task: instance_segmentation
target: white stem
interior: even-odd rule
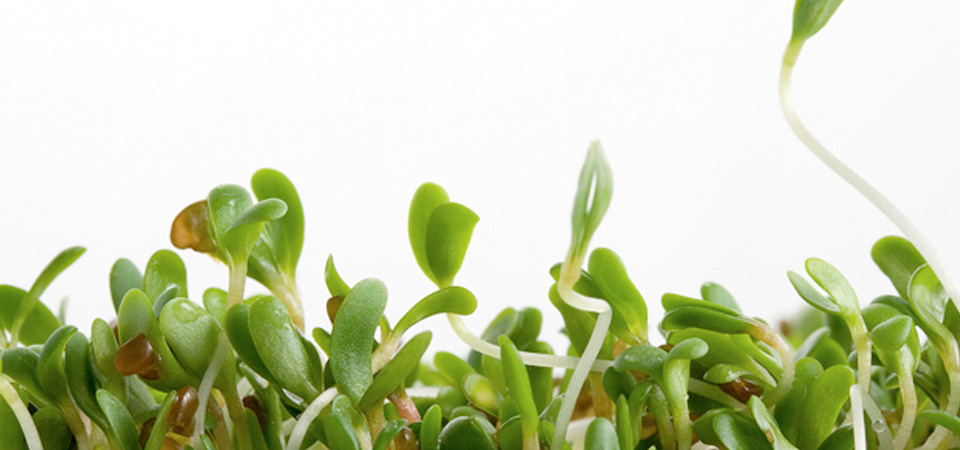
[[[331,402],[336,397],[339,392],[335,387],[333,387],[325,391],[314,400],[300,416],[293,430],[287,443],[286,450],[299,450],[299,449],[308,429],[309,425],[315,420],[325,406]]]
[[[853,416],[852,422],[855,446],[855,450],[867,450],[866,443],[865,428],[861,390],[858,384],[852,384],[850,390],[851,412]]]
[[[472,333],[467,327],[460,316],[451,313],[447,313],[448,320],[452,328],[459,338],[474,350],[482,354],[488,355],[500,359],[500,347],[485,341]],[[519,351],[519,354],[524,364],[530,366],[569,369],[575,369],[581,358],[569,356],[549,355]],[[590,367],[591,371],[602,372],[614,365],[612,360],[597,359]]]
[[[218,345],[213,357],[201,381],[198,392],[198,408],[195,417],[194,433],[192,439],[195,448],[202,448],[202,444],[200,441],[200,435],[204,428],[206,409],[211,392],[213,384],[220,371],[220,369],[230,347],[222,336],[218,336]]]
[[[903,406],[903,414],[892,445],[894,450],[901,450],[905,449],[911,436],[916,419],[917,411],[917,397],[913,379],[912,366],[911,362],[901,363],[898,372],[898,378]]]
[[[802,44],[791,43],[784,56],[784,63],[781,68],[779,91],[781,108],[786,119],[794,133],[808,148],[817,157],[840,177],[864,196],[892,222],[918,250],[939,278],[950,298],[960,299],[960,293],[947,265],[941,258],[935,247],[926,239],[920,231],[899,208],[868,182],[834,155],[812,135],[800,119],[793,105],[791,90],[793,63],[798,55]]]
[[[886,421],[879,407],[870,395],[868,389],[860,388],[861,396],[864,410],[870,420],[872,430],[876,433],[878,441],[878,450],[891,450],[893,438],[889,427],[887,426]]]
[[[572,307],[591,312],[598,312],[597,321],[586,346],[567,386],[555,426],[555,431],[551,448],[555,450],[561,450],[566,436],[567,428],[583,384],[600,350],[609,328],[612,317],[612,310],[606,302],[599,300],[583,297],[573,291],[573,286],[580,275],[581,260],[568,257],[562,265],[558,284],[558,293],[561,299]]]
[[[42,443],[35,425],[29,412],[16,390],[8,380],[4,377],[0,375],[0,394],[13,411],[16,417],[26,441],[29,450],[43,450]]]

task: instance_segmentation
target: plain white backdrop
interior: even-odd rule
[[[845,273],[864,302],[892,289],[868,257],[873,241],[896,231],[885,218],[805,151],[781,117],[775,92],[781,54],[789,36],[792,1],[473,2],[434,1],[261,4],[7,2],[0,6],[0,282],[27,288],[46,263],[64,247],[83,244],[89,251],[41,299],[54,310],[69,295],[68,321],[86,332],[93,317],[112,317],[107,274],[115,258],[128,257],[142,267],[155,250],[169,247],[169,225],[179,210],[221,183],[245,184],[261,166],[280,169],[298,185],[308,223],[299,274],[309,326],[329,326],[324,310],[323,261],[332,253],[347,282],[378,276],[390,289],[387,314],[393,321],[432,288],[417,266],[407,243],[406,220],[408,202],[420,182],[435,181],[481,217],[457,283],[476,293],[481,308],[465,320],[477,334],[502,307],[539,306],[545,312],[544,337],[563,353],[560,317],[547,302],[548,268],[564,256],[569,239],[569,214],[579,168],[590,140],[601,139],[616,176],[613,203],[593,243],[617,250],[649,305],[651,325],[661,318],[660,296],[667,291],[695,295],[703,281],[717,281],[733,292],[747,312],[773,322],[796,312],[802,304],[784,275],[814,255],[830,261]],[[796,105],[813,133],[902,207],[937,244],[954,268],[960,268],[960,126],[960,35],[956,31],[958,2],[850,1],[803,51],[794,79]],[[190,296],[197,299],[207,286],[226,286],[227,270],[204,255],[180,252],[188,267]],[[465,350],[441,318],[420,325],[434,331],[434,349]],[[251,281],[247,293],[265,291]]]

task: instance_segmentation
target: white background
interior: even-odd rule
[[[378,276],[389,286],[388,316],[394,321],[432,287],[416,266],[406,238],[408,202],[420,182],[435,181],[481,217],[457,282],[475,292],[482,307],[466,321],[477,334],[502,307],[541,306],[546,338],[563,353],[559,316],[547,302],[548,268],[564,256],[569,238],[569,216],[578,170],[591,139],[601,139],[616,176],[613,204],[593,243],[617,250],[649,304],[652,324],[662,316],[659,299],[665,291],[696,295],[702,281],[720,281],[737,296],[746,312],[774,321],[795,312],[802,304],[784,276],[812,255],[829,260],[847,275],[864,302],[892,289],[869,259],[869,248],[878,237],[897,232],[885,218],[805,151],[780,116],[776,94],[780,57],[789,35],[792,1],[475,2],[440,1],[269,5],[75,2],[71,3],[5,2],[0,8],[0,281],[26,288],[54,254],[71,245],[87,246],[89,251],[42,296],[53,310],[69,294],[68,321],[86,331],[94,316],[112,317],[107,274],[115,258],[128,257],[142,267],[155,250],[169,247],[169,224],[179,210],[221,183],[244,184],[258,167],[279,168],[296,183],[304,203],[308,230],[299,272],[309,325],[329,326],[322,306],[328,295],[322,283],[322,263],[331,252],[348,283]],[[857,1],[842,5],[834,20],[803,50],[794,81],[797,108],[813,132],[902,207],[959,268],[960,195],[956,174],[960,164],[960,35],[955,31],[960,2]],[[203,255],[181,251],[189,269],[189,294],[196,300],[207,286],[226,286],[226,269]],[[423,324],[435,331],[434,349],[464,350],[441,318]],[[264,290],[252,282],[247,293]]]

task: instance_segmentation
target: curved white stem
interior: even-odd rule
[[[879,407],[871,396],[866,388],[860,388],[861,396],[864,410],[870,420],[871,428],[877,435],[878,445],[878,450],[891,450],[893,439],[890,428],[887,426],[886,421]]]
[[[595,326],[586,346],[567,386],[555,426],[555,431],[551,450],[561,450],[566,436],[567,428],[583,384],[600,350],[609,328],[612,317],[612,310],[606,302],[599,300],[583,297],[573,291],[573,286],[580,275],[581,260],[569,257],[563,263],[558,283],[558,293],[561,299],[572,307],[587,311],[599,313]]]
[[[467,327],[460,316],[451,313],[447,313],[448,320],[454,331],[460,339],[477,352],[500,359],[500,347],[483,340],[472,333]],[[519,354],[524,364],[530,366],[569,369],[575,369],[581,358],[569,356],[551,355],[526,352],[520,351]],[[614,365],[612,360],[597,359],[590,367],[591,371],[601,372]]]
[[[855,450],[867,450],[866,443],[863,404],[861,394],[861,390],[858,384],[854,383],[850,388],[850,392],[851,412],[853,416],[852,423],[854,436]]]
[[[16,390],[8,380],[4,377],[0,375],[0,394],[13,411],[16,417],[26,441],[29,450],[43,450],[42,443],[35,425],[29,412]]]
[[[938,276],[950,298],[960,299],[960,292],[945,261],[941,259],[937,250],[924,236],[916,225],[892,202],[868,182],[834,155],[812,135],[800,119],[793,105],[791,87],[793,64],[800,51],[801,44],[790,43],[784,56],[784,62],[781,68],[779,87],[779,94],[781,109],[792,130],[808,149],[840,177],[859,192],[887,217],[915,246]]]
[[[293,430],[287,443],[286,450],[297,450],[300,448],[309,426],[317,417],[325,406],[333,400],[339,392],[334,386],[326,390],[314,400],[300,416]]]

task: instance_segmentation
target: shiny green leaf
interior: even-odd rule
[[[332,372],[338,383],[338,387],[355,403],[359,402],[366,390],[372,382],[371,352],[375,332],[384,310],[387,299],[387,289],[381,281],[374,279],[365,279],[356,284],[344,300],[335,319],[332,331],[332,352],[330,362]]]
[[[737,415],[728,412],[723,414],[718,414],[713,420],[712,424],[713,430],[719,440],[726,448],[735,449],[742,449],[761,450],[772,449],[763,432],[753,423]]]
[[[399,420],[393,420],[387,423],[378,435],[376,440],[373,446],[373,450],[387,450],[392,440],[401,432],[402,432],[408,421],[401,419]]]
[[[325,282],[331,296],[345,297],[349,294],[350,290],[349,286],[345,283],[338,273],[334,263],[333,256],[329,254],[325,266]]]
[[[221,327],[224,325],[227,309],[227,292],[221,289],[211,287],[204,291],[203,296],[203,303],[204,307],[213,317]]]
[[[616,433],[620,448],[628,450],[634,448],[634,428],[632,423],[630,410],[627,397],[623,395],[618,397],[616,405]]]
[[[806,271],[817,284],[828,293],[833,302],[837,305],[844,314],[859,310],[859,302],[853,289],[843,275],[834,267],[825,261],[817,258],[809,258],[805,264]]]
[[[683,306],[668,311],[661,322],[661,326],[665,331],[678,330],[693,327],[728,334],[745,334],[756,328],[755,324],[748,320],[740,317],[731,316],[711,309],[691,306]]]
[[[75,333],[68,341],[65,349],[64,370],[68,387],[72,398],[77,407],[99,427],[105,429],[108,425],[105,417],[97,402],[96,395],[96,386],[90,353],[90,346],[86,337],[81,333]]]
[[[840,314],[840,307],[834,302],[821,294],[815,289],[800,275],[789,270],[788,276],[791,283],[802,299],[815,308],[828,314]]]
[[[72,326],[67,325],[62,327],[53,333],[44,345],[37,364],[37,381],[40,387],[57,403],[69,397],[63,358],[64,351],[69,340],[77,330]]]
[[[748,405],[753,416],[757,424],[763,432],[767,439],[772,445],[774,450],[797,450],[795,446],[787,440],[780,430],[777,422],[760,399],[753,395],[748,401]]]
[[[874,262],[891,281],[901,297],[905,298],[909,297],[908,285],[912,276],[920,266],[926,265],[926,261],[913,244],[900,236],[887,236],[877,241],[872,248],[871,255]]]
[[[459,388],[464,378],[470,374],[476,373],[471,366],[455,355],[451,353],[443,351],[438,351],[434,356],[434,365],[443,377],[447,380],[447,384]]]
[[[952,433],[960,435],[960,418],[953,414],[944,411],[936,410],[926,410],[918,414],[920,418],[927,420],[936,425],[942,426],[951,431]]]
[[[539,412],[534,401],[531,385],[526,368],[513,342],[506,336],[500,336],[499,341],[504,377],[508,393],[516,401],[520,411],[524,435],[528,435],[536,432],[539,426]]]
[[[663,375],[663,366],[667,360],[668,356],[667,352],[659,348],[648,345],[641,345],[627,348],[618,356],[614,362],[614,369],[621,371],[640,371],[650,376],[656,380],[661,380]]]
[[[620,447],[616,431],[613,425],[606,418],[595,418],[590,423],[586,431],[585,442],[585,447],[594,450],[620,450]]]
[[[554,385],[553,368],[549,367],[528,366],[527,370],[535,405],[538,411],[542,411],[550,402],[553,396]],[[528,343],[521,350],[532,353],[553,355],[554,351],[547,343],[540,341]]]
[[[482,420],[475,417],[460,417],[450,421],[443,429],[439,436],[439,450],[497,450],[497,446],[491,435],[487,431],[483,425]]]
[[[465,376],[462,383],[463,393],[473,406],[493,416],[498,414],[503,398],[490,380],[484,376],[479,374],[474,373]]]
[[[199,379],[203,377],[216,351],[220,337],[221,329],[212,316],[199,306],[184,298],[178,298],[168,304],[161,314],[159,322],[161,330],[168,344],[180,363],[193,375]]]
[[[422,418],[419,435],[420,450],[435,450],[439,449],[439,436],[441,432],[442,416],[442,407],[436,404],[427,409]]]
[[[162,362],[158,369],[159,378],[155,380],[145,380],[150,386],[163,391],[174,390],[186,384],[199,385],[197,378],[187,372],[180,364],[174,356],[161,332],[159,323],[155,316],[149,299],[144,292],[138,289],[134,289],[129,291],[122,302],[118,315],[118,332],[121,342],[125,343],[139,334],[143,333],[159,356]]]
[[[732,294],[719,284],[711,282],[707,282],[701,285],[701,296],[705,301],[723,306],[738,313],[742,311]]]
[[[832,431],[838,415],[849,396],[849,389],[855,382],[854,372],[849,366],[837,365],[825,370],[809,387],[801,415],[803,419],[803,425],[799,430],[799,434],[796,441],[797,445],[801,450],[816,449],[827,437]]]

